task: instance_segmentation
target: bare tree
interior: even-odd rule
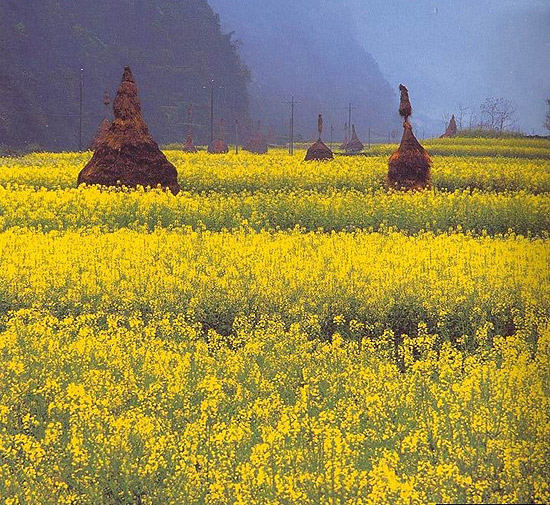
[[[480,107],[481,113],[481,122],[480,126],[501,132],[510,128],[513,124],[515,117],[516,109],[512,102],[506,99],[502,98],[488,97]]]
[[[473,107],[470,113],[469,122],[468,128],[471,129],[475,128],[478,123],[478,115],[475,109]]]
[[[461,130],[463,129],[463,122],[465,118],[465,114],[470,108],[465,106],[461,104],[459,104],[458,109],[459,109],[458,120],[458,129]]]
[[[550,130],[550,99],[547,99],[546,102],[548,107],[548,111],[547,109],[545,120],[543,124],[544,128],[546,128],[549,132]]]

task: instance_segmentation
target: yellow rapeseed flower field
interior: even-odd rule
[[[0,160],[0,505],[310,504],[541,503],[550,502],[550,148],[545,140],[453,139],[427,142],[434,155],[434,190],[407,194],[385,191],[386,145],[363,157],[337,157],[334,163],[303,163],[279,150],[264,157],[247,154],[216,156],[169,151],[184,190],[177,198],[164,192],[75,188],[76,174],[90,154],[37,154]]]

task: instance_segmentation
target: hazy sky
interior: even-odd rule
[[[519,127],[528,132],[543,132],[542,123],[545,113],[544,98],[550,98],[550,0],[343,0],[354,14],[356,34],[361,43],[369,50],[392,85],[402,81],[409,85],[415,109],[435,117],[441,117],[444,112],[456,113],[459,105],[476,107],[488,96],[504,97],[511,100],[517,107]]]
[[[287,23],[289,30],[285,37],[289,44],[299,45],[305,32],[335,44],[345,44],[342,33],[356,39],[374,58],[396,94],[398,84],[402,82],[409,87],[417,119],[421,114],[440,120],[444,113],[458,113],[458,106],[462,105],[477,110],[486,97],[503,97],[511,100],[517,107],[518,127],[527,132],[544,133],[542,123],[545,113],[545,98],[550,98],[550,0],[209,0],[214,9],[221,13],[223,27],[236,30],[236,37],[254,46],[254,41],[263,37],[256,32],[274,27],[281,32]],[[341,61],[342,79],[346,79],[346,64]],[[244,56],[254,51],[253,47],[243,51]],[[287,51],[285,58],[292,58],[292,51]],[[318,14],[323,14],[323,22],[318,21]],[[288,79],[291,88],[293,77],[289,74]],[[304,8],[297,11],[296,4]]]

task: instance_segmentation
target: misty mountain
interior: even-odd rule
[[[240,52],[253,75],[250,90],[252,115],[280,132],[288,132],[290,107],[284,103],[293,95],[301,102],[296,108],[296,130],[308,139],[316,135],[318,113],[323,113],[325,120],[324,138],[328,140],[331,123],[335,129],[335,138],[342,139],[344,124],[348,118],[347,106],[350,101],[354,104],[353,120],[357,125],[358,134],[365,140],[368,127],[385,135],[399,124],[396,94],[382,74],[374,58],[358,41],[355,35],[353,15],[345,3],[338,0],[328,0],[321,2],[317,0],[267,0],[259,2],[255,0],[210,0],[210,4],[220,14],[223,28],[235,31],[235,38],[241,41]]]
[[[517,107],[518,127],[530,133],[534,130],[541,133],[545,109],[545,99],[550,96],[550,2],[545,0],[386,0],[343,0],[353,13],[354,24],[351,28],[362,45],[374,54],[382,71],[392,82],[403,81],[408,85],[415,110],[414,120],[419,120],[421,113],[440,120],[454,112],[458,117],[460,104],[467,109],[464,114],[464,126],[479,120],[479,105],[488,97],[503,97],[512,101]]]
[[[205,0],[29,0],[3,0],[0,4],[0,143],[16,146],[35,143],[49,149],[74,149],[78,146],[80,69],[84,68],[84,146],[88,145],[106,112],[102,99],[106,90],[113,95],[119,83],[125,64],[131,65],[139,88],[144,114],[152,133],[159,142],[184,140],[187,106],[189,102],[195,103],[195,123],[203,126],[195,128],[203,143],[209,136],[209,100],[211,79],[224,83],[223,101],[218,101],[217,117],[225,116],[229,122],[239,118],[243,123],[248,121],[248,106],[247,87],[249,76],[247,68],[241,63],[231,36],[222,32],[218,18]]]

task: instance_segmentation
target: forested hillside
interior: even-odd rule
[[[208,137],[209,93],[211,79],[223,84],[223,89],[216,88],[217,98],[216,117],[224,117],[230,124],[236,117],[246,122],[248,115],[247,85],[249,72],[238,56],[231,35],[222,32],[218,18],[205,0],[21,0],[1,0],[0,5],[0,144],[18,147],[33,144],[49,149],[75,149],[78,145],[80,68],[84,68],[84,145],[88,144],[104,115],[103,98],[105,90],[113,93],[120,80],[124,64],[132,65],[140,91],[144,114],[154,136],[161,142],[182,140],[185,135],[185,123],[188,102],[195,102],[195,122],[203,126],[197,129],[198,136],[204,140]]]

